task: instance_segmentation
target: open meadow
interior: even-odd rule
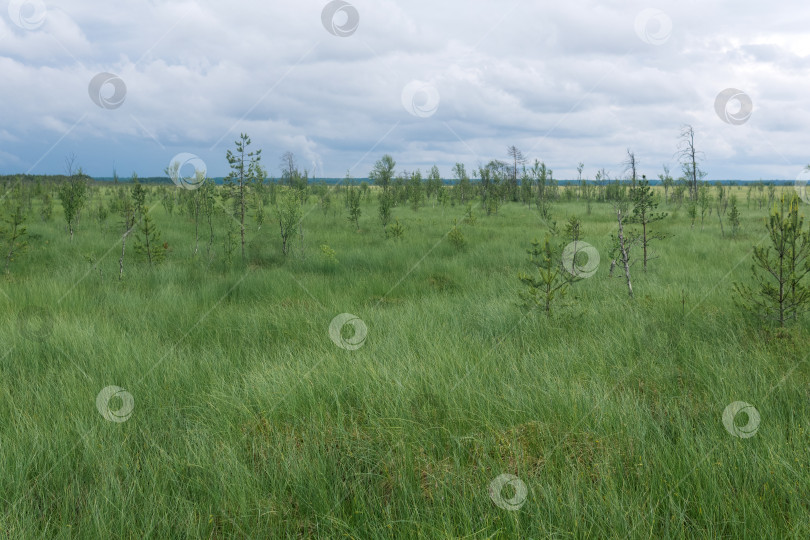
[[[231,201],[217,202],[211,225],[200,219],[196,254],[192,191],[145,184],[145,212],[159,236],[160,257],[150,264],[141,248],[143,216],[128,237],[121,273],[123,201],[131,196],[132,184],[91,183],[72,241],[54,185],[23,184],[28,247],[13,256],[2,282],[0,332],[0,532],[6,538],[527,538],[630,537],[807,538],[810,534],[810,376],[807,319],[800,317],[783,328],[750,315],[735,303],[734,283],[751,283],[752,245],[767,245],[766,219],[770,205],[740,186],[725,188],[737,197],[741,223],[733,236],[727,220],[722,236],[716,211],[691,221],[686,200],[664,202],[663,188],[653,188],[664,218],[649,228],[668,237],[655,241],[646,272],[637,246],[631,250],[633,298],[629,296],[622,262],[609,277],[617,204],[559,190],[544,220],[533,197],[527,203],[505,200],[489,214],[477,194],[470,206],[435,194],[414,205],[401,201],[390,210],[396,231],[387,235],[379,222],[377,186],[360,190],[356,225],[347,218],[348,192],[345,187],[324,204],[323,188],[303,195],[298,224],[283,254],[278,215],[291,187],[263,200],[260,226],[253,208],[247,213],[244,261],[238,236],[227,249]],[[574,214],[581,219],[581,238],[600,254],[595,273],[569,283],[567,296],[548,313],[521,308],[521,273],[537,272],[527,253],[534,238],[560,247],[568,243],[564,226]],[[42,219],[43,194],[51,191],[54,207],[50,220]],[[793,195],[793,187],[778,187],[774,198]]]

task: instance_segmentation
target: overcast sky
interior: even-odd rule
[[[250,135],[272,177],[278,175],[280,153],[293,151],[302,167],[319,177],[365,176],[383,153],[393,154],[399,170],[429,169],[435,163],[448,179],[455,161],[474,168],[493,159],[506,159],[506,146],[515,144],[531,159],[544,160],[559,178],[574,178],[579,161],[590,179],[601,166],[618,176],[628,147],[636,153],[642,172],[655,178],[665,162],[677,170],[678,135],[682,124],[693,124],[709,179],[795,178],[810,160],[807,136],[810,123],[810,5],[806,1],[642,1],[610,0],[555,2],[530,1],[436,0],[326,2],[322,0],[245,0],[236,3],[208,0],[104,2],[81,0],[63,2],[5,0],[0,19],[0,173],[63,173],[65,156],[73,152],[86,172],[94,176],[128,175],[158,176],[178,153],[196,154],[207,166],[209,176],[226,175],[225,153],[242,131]]]

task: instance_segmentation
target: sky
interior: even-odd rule
[[[576,178],[580,161],[587,179],[604,167],[614,179],[623,175],[627,149],[634,151],[641,172],[654,179],[666,164],[678,175],[678,136],[684,124],[693,126],[707,179],[795,179],[810,161],[805,135],[810,124],[810,2],[786,0],[774,4],[748,0],[614,1],[352,0],[246,0],[236,3],[208,0],[130,1],[126,2],[10,0],[0,8],[0,174],[64,174],[68,155],[91,176],[159,176],[179,154],[185,170],[204,167],[210,177],[224,176],[229,171],[225,155],[242,132],[248,134],[271,178],[280,175],[280,154],[293,151],[300,167],[316,177],[366,177],[377,159],[388,152],[396,159],[398,171],[428,170],[435,164],[446,179],[457,161],[471,170],[494,159],[507,160],[507,146],[516,145],[530,161],[543,160],[559,179]]]

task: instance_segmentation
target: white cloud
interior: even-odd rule
[[[492,158],[504,158],[506,145],[517,144],[528,154],[542,156],[559,177],[574,177],[577,163],[583,161],[590,176],[601,166],[618,173],[627,147],[634,149],[646,174],[656,176],[662,163],[673,164],[680,124],[694,124],[711,178],[793,178],[808,158],[801,136],[810,117],[806,97],[810,44],[803,23],[810,8],[798,1],[781,2],[778,9],[759,2],[589,1],[558,3],[462,1],[354,1],[361,23],[353,36],[331,36],[321,24],[322,0],[247,1],[235,5],[209,0],[101,4],[84,0],[65,5],[47,4],[46,22],[33,31],[19,28],[0,10],[0,153],[0,173],[21,172],[38,162],[34,172],[61,172],[65,153],[74,152],[90,174],[110,175],[113,164],[145,176],[161,174],[167,160],[180,151],[194,152],[204,158],[212,175],[225,174],[224,153],[241,131],[250,133],[255,145],[264,149],[265,165],[277,175],[277,156],[288,149],[319,176],[343,176],[350,166],[355,177],[364,176],[381,153],[391,152],[401,168],[426,170],[435,162],[448,178],[453,161],[463,161],[470,169]],[[745,91],[755,103],[751,119],[741,127],[723,123],[714,112],[715,96],[729,86]],[[119,109],[101,109],[88,98],[88,82],[99,72],[116,73],[127,85],[126,101]],[[440,92],[437,112],[425,119],[410,115],[401,104],[402,89],[413,80],[429,81]],[[672,35],[661,45],[646,44],[636,35],[635,20],[642,8],[662,9],[672,20]]]

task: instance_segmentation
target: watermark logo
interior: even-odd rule
[[[575,277],[584,279],[589,278],[596,274],[601,260],[598,250],[593,246],[585,242],[574,241],[567,245],[564,249],[562,255],[562,263],[565,270]],[[578,254],[585,254],[587,257],[587,262],[583,265],[578,265],[576,259]]]
[[[528,492],[527,485],[516,476],[509,474],[502,474],[493,480],[489,485],[489,492],[491,500],[500,508],[509,511],[517,511],[524,505]],[[504,498],[504,490],[507,486],[511,487],[514,493],[510,498]]]
[[[26,30],[35,30],[44,24],[47,13],[46,6],[42,0],[10,0],[8,7],[8,13],[11,20],[16,26]]]
[[[671,35],[673,26],[672,21],[668,14],[658,9],[648,8],[638,13],[635,20],[635,31],[638,37],[644,42],[653,45],[661,45],[668,41]]]
[[[745,439],[752,437],[757,433],[761,419],[758,411],[753,405],[739,400],[728,405],[723,412],[722,419],[723,424],[727,431],[733,436]],[[747,423],[743,426],[740,426],[735,423],[736,416],[741,413],[745,413],[748,419]]]
[[[414,80],[406,85],[402,92],[401,98],[403,106],[408,112],[414,116],[421,118],[427,118],[434,115],[438,109],[440,101],[440,96],[438,91],[434,85],[428,82]]]
[[[718,94],[715,101],[715,110],[719,118],[725,122],[732,125],[740,125],[744,124],[749,120],[753,110],[753,101],[747,94],[740,90],[733,88],[728,88]]]
[[[807,186],[810,181],[810,166],[803,169],[797,177],[793,187],[804,203],[810,204],[810,193]]]
[[[322,11],[321,17],[324,28],[331,34],[338,37],[348,37],[355,33],[359,25],[359,13],[355,7],[351,4],[342,0],[333,0],[325,5]]]
[[[187,153],[180,153],[173,157],[168,168],[169,175],[174,184],[184,189],[193,190],[198,188],[206,181],[207,173],[207,167],[204,161],[195,154]],[[183,168],[189,165],[193,168],[193,176],[182,176]]]
[[[128,420],[131,416],[134,409],[134,399],[132,395],[123,388],[116,386],[107,386],[100,391],[96,400],[96,405],[99,412],[107,421],[122,423]],[[111,406],[116,398],[121,401],[117,409],[112,409]]]
[[[332,341],[339,347],[343,349],[352,351],[360,348],[364,345],[368,330],[363,320],[356,316],[348,313],[344,313],[335,317],[331,322],[329,328],[329,335]],[[343,330],[346,325],[350,325],[354,330],[353,335],[344,338]]]
[[[124,102],[127,91],[126,85],[120,77],[112,73],[102,72],[93,77],[90,82],[88,88],[88,92],[91,99],[96,105],[102,108],[111,110],[119,108]],[[113,91],[111,95],[107,92],[107,87],[111,87]]]

